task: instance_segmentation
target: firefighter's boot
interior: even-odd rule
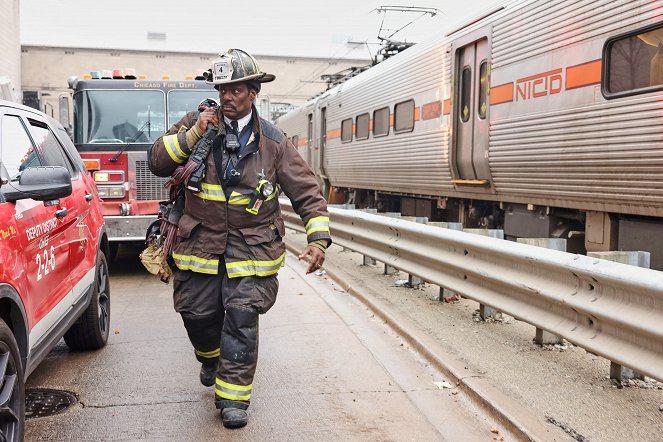
[[[215,383],[217,367],[217,364],[212,364],[202,363],[200,371],[200,380],[203,385],[209,387],[214,385]]]
[[[223,423],[224,427],[229,428],[239,428],[243,427],[247,425],[248,419],[248,415],[246,410],[237,408],[224,408],[221,413]]]

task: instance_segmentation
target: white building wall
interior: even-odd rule
[[[80,79],[91,71],[132,68],[136,70],[136,75],[144,75],[149,79],[160,79],[167,74],[171,80],[185,79],[186,75],[195,75],[198,70],[210,68],[212,60],[219,55],[213,54],[142,51],[33,46],[23,45],[22,50],[22,86],[24,91],[42,91],[42,109],[57,116],[57,100],[60,95],[69,93],[67,79],[71,76],[76,76]],[[261,93],[269,96],[272,103],[287,103],[298,106],[304,103],[308,98],[325,90],[327,85],[319,79],[321,75],[335,73],[352,66],[362,66],[368,64],[370,60],[332,60],[321,58],[262,56],[254,54],[262,71],[276,75],[276,81],[264,84]]]

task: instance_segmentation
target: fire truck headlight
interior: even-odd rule
[[[98,190],[100,198],[104,199],[109,198],[123,198],[126,194],[126,190],[125,192],[124,186],[98,186]]]
[[[124,183],[125,179],[124,178],[124,171],[96,171],[92,173],[93,178],[96,183],[111,184],[119,184]]]

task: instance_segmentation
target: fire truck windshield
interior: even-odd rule
[[[165,95],[161,90],[86,90],[76,93],[75,100],[74,125],[75,129],[74,138],[75,143],[107,144],[152,143],[166,131]]]
[[[200,102],[207,98],[212,98],[218,102],[219,100],[218,91],[211,89],[213,90],[172,90],[168,92],[168,127],[170,127],[181,119],[186,113],[197,110]]]

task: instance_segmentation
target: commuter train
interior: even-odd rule
[[[438,220],[461,222],[467,227],[504,228],[506,238],[533,237],[566,237],[568,252],[642,250],[651,252],[651,268],[663,269],[663,1],[639,0],[514,0],[495,7],[465,25],[414,46],[336,86],[276,121],[315,171],[330,202],[344,202]]]

